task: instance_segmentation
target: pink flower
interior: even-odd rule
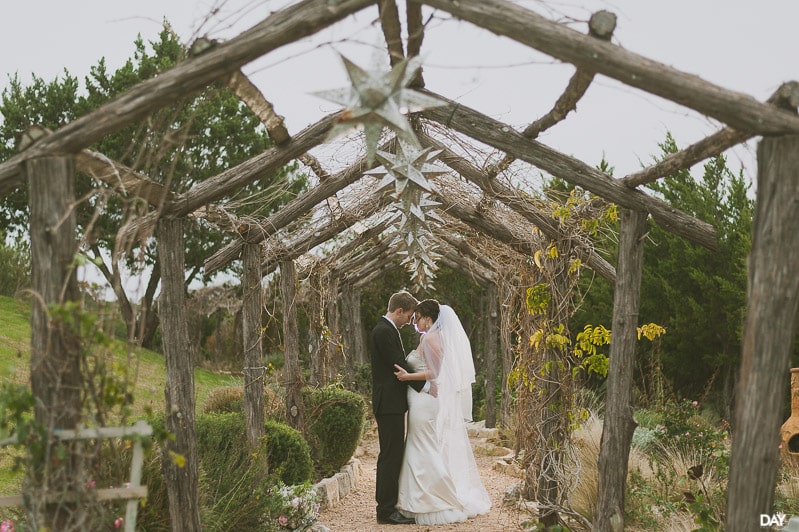
[[[697,407],[699,403],[697,402],[699,401],[693,401],[692,404],[694,407]]]
[[[9,520],[4,520],[0,525],[0,532],[14,532],[15,529],[13,521]]]
[[[96,481],[92,480],[86,482],[86,489],[91,489],[95,488],[96,484]]]
[[[278,519],[279,524],[283,526],[286,526],[288,522],[288,518],[284,515],[281,515]]]
[[[117,529],[121,528],[124,523],[124,519],[120,517],[121,518],[117,518],[114,522],[114,527]]]

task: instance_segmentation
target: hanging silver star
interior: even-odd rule
[[[442,150],[434,150],[430,148],[420,148],[400,139],[399,142],[400,148],[397,154],[393,154],[377,149],[376,156],[383,166],[365,173],[365,174],[383,178],[377,185],[379,190],[393,183],[395,187],[394,197],[400,199],[406,186],[410,181],[422,189],[431,193],[432,189],[429,178],[448,173],[449,169],[433,162],[441,154]]]
[[[363,126],[366,138],[368,163],[372,163],[383,127],[389,127],[408,142],[418,146],[418,141],[404,113],[420,111],[432,107],[443,105],[443,101],[407,87],[420,67],[420,61],[417,57],[397,63],[390,72],[373,72],[362,69],[341,55],[351,83],[350,87],[317,92],[313,94],[346,107],[341,117],[331,131],[329,138],[337,136],[359,125]]]
[[[426,289],[430,287],[435,276],[435,272],[438,268],[436,262],[440,259],[440,255],[436,253],[434,242],[430,237],[431,231],[429,221],[433,220],[444,223],[434,209],[441,204],[432,199],[429,194],[417,186],[411,185],[403,189],[401,197],[390,206],[397,213],[392,222],[394,229],[390,236],[390,246],[397,248],[397,253],[404,256],[401,263],[410,274],[415,287],[419,289]]]

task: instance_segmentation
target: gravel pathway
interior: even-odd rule
[[[373,428],[365,434],[355,455],[361,462],[362,474],[358,484],[338,505],[320,512],[318,522],[328,527],[333,532],[354,532],[389,531],[400,532],[443,531],[451,530],[488,532],[501,531],[515,531],[524,530],[519,524],[530,518],[528,514],[522,513],[513,506],[503,506],[502,502],[505,491],[521,481],[511,467],[501,467],[497,465],[508,450],[490,443],[490,438],[475,436],[470,437],[483,482],[492,500],[492,508],[489,514],[479,516],[462,523],[434,526],[408,525],[381,525],[376,522],[374,494],[375,486],[376,461],[378,449],[376,434]]]

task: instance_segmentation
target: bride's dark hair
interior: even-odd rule
[[[428,317],[432,319],[434,323],[438,320],[440,309],[440,305],[438,301],[434,299],[425,299],[418,304],[415,308],[416,313],[424,317]]]

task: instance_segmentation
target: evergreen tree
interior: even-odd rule
[[[686,169],[647,186],[671,205],[713,225],[718,239],[718,250],[711,251],[665,231],[653,224],[646,243],[642,287],[641,315],[667,328],[668,332],[663,338],[663,372],[677,394],[695,398],[712,389],[721,392],[721,412],[728,415],[735,374],[740,360],[743,320],[746,306],[747,258],[750,250],[754,202],[742,173],[734,174],[727,166],[725,157],[721,154],[705,163],[701,179],[694,179]],[[674,140],[669,134],[661,147],[665,155],[678,151]]]
[[[259,120],[223,83],[216,83],[196,94],[187,94],[184,99],[154,113],[145,120],[131,124],[90,147],[163,185],[174,194],[184,192],[196,184],[260,153],[272,144]],[[32,84],[24,87],[15,75],[3,92],[0,106],[3,122],[0,132],[0,161],[13,156],[15,139],[31,125],[40,125],[54,130],[95,109],[139,83],[173,67],[186,58],[186,51],[166,23],[157,40],[146,46],[140,35],[136,40],[133,57],[111,74],[102,58],[85,79],[85,94],[81,93],[77,79],[65,71],[63,77],[48,83],[34,75]],[[156,324],[153,301],[160,276],[154,239],[148,238],[140,251],[117,250],[116,232],[128,218],[144,212],[146,208],[140,200],[107,193],[109,187],[80,174],[76,185],[78,197],[90,199],[81,203],[78,210],[79,228],[85,239],[84,251],[94,259],[112,286],[121,273],[115,261],[106,260],[116,251],[125,252],[124,261],[130,270],[141,275],[146,290],[137,309],[130,295],[118,287],[115,291],[131,336],[144,345],[150,347]],[[267,216],[307,186],[307,179],[296,172],[296,166],[288,166],[237,193],[234,198],[240,206],[237,214]],[[194,280],[209,281],[202,269],[203,261],[224,243],[225,236],[197,221],[186,225],[186,286]],[[22,187],[0,201],[0,224],[23,231],[27,223],[27,191]],[[149,318],[141,324],[143,315]]]

